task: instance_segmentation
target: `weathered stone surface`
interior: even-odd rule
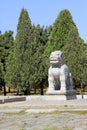
[[[70,72],[68,66],[63,63],[62,52],[60,51],[55,51],[51,53],[50,58],[50,67],[48,71],[48,82],[49,84],[47,94],[50,95],[56,95],[60,96],[56,98],[60,99],[60,97],[64,99],[75,99],[76,97],[75,91],[73,90],[73,86],[72,77]]]
[[[26,99],[26,97],[24,96],[0,96],[0,104],[12,102],[16,102],[19,101],[17,102],[21,101],[25,101]]]

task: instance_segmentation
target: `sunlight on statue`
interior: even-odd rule
[[[48,71],[48,84],[49,84],[48,88],[48,92],[57,91],[55,90],[61,91],[65,91],[74,89],[73,88],[72,83],[72,79],[71,74],[67,65],[66,66],[63,62],[62,53],[63,55],[62,51],[58,50],[60,51],[55,51],[51,53],[49,58],[50,60],[50,67]]]

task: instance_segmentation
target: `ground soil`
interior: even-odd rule
[[[75,100],[67,101],[49,102],[37,99],[33,99],[33,100],[24,101],[20,102],[16,102],[10,103],[0,104],[0,130],[87,130],[87,100]],[[78,112],[79,110],[79,114]]]

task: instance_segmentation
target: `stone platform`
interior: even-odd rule
[[[55,90],[57,91],[53,90],[55,91],[51,90],[53,91],[47,91],[46,95],[47,93],[47,97],[46,100],[66,100],[77,99],[75,90],[71,90],[61,91],[57,90],[59,91]]]
[[[0,96],[0,104],[12,102],[16,102],[25,101],[26,100],[26,96]]]

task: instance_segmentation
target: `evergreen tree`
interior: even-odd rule
[[[9,57],[8,56],[7,67],[7,73],[6,77],[9,77],[11,82],[10,82],[6,80],[7,82],[8,84],[8,82],[12,84],[12,86],[14,86],[18,89],[24,90],[25,94],[29,94],[30,90],[29,92],[30,87],[29,82],[29,78],[31,71],[30,67],[31,67],[30,59],[31,57],[31,44],[30,46],[32,39],[32,26],[31,21],[28,15],[28,13],[26,9],[22,9],[20,15],[17,28],[17,33],[15,43],[11,51],[11,53]],[[11,70],[10,71],[10,66],[12,66]]]
[[[49,41],[48,42],[45,52],[47,58],[49,58],[49,56],[52,51],[59,50],[63,50],[64,47],[67,43],[68,42],[67,39],[69,33],[72,29],[73,27],[77,28],[76,27],[75,23],[74,23],[71,15],[69,11],[65,9],[66,10],[62,10],[59,14],[54,23],[52,27],[52,30]]]
[[[9,50],[13,44],[13,39],[14,41],[13,36],[13,32],[11,31],[6,31],[5,33],[0,35],[0,61],[1,61],[0,65],[2,66],[0,70],[2,70],[1,76],[2,75],[1,81],[1,85],[4,86],[4,95],[6,95],[5,81],[4,77],[6,72],[6,60],[9,54]]]
[[[71,31],[69,33],[67,39],[68,40],[66,46],[64,48],[64,60],[67,65],[68,65],[73,76],[73,78],[75,82],[79,82],[81,77],[80,71],[81,71],[82,66],[81,62],[82,58],[81,60],[82,56],[82,51],[81,44],[79,44],[79,40],[78,33],[75,27],[73,27]]]
[[[44,54],[43,56],[44,52],[45,46],[47,42],[48,38],[48,33],[47,28],[41,27],[39,26],[41,25],[37,25],[36,28],[34,25],[34,41],[32,43],[32,47],[31,47],[33,51],[32,54],[31,60],[32,64],[31,69],[32,67],[31,71],[32,70],[30,77],[30,85],[34,87],[36,92],[36,88],[39,87],[40,87],[41,93],[42,96],[43,94],[43,90],[45,82],[45,74],[44,59]]]
[[[16,38],[17,46],[17,52],[16,54],[19,61],[17,62],[20,62],[16,64],[18,64],[18,69],[20,70],[19,73],[19,84],[18,86],[22,87],[23,90],[24,88],[25,94],[29,94],[29,90],[28,90],[30,86],[29,85],[29,76],[31,72],[31,65],[30,61],[32,49],[31,51],[31,44],[30,46],[32,39],[32,26],[30,18],[29,18],[27,10],[23,9],[22,9],[19,19],[19,20],[17,28],[17,34]]]
[[[82,56],[81,60],[82,58],[81,62],[82,66],[80,74],[81,76],[80,85],[82,88],[86,86],[87,86],[87,44],[85,44],[83,40],[81,40],[82,42],[81,41],[82,45],[81,43],[82,49],[82,54],[81,58]]]

